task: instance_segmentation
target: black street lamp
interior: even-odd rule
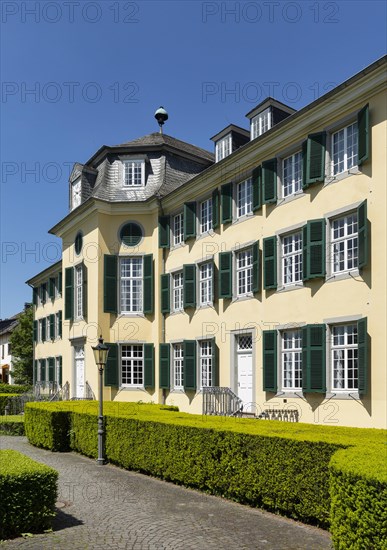
[[[105,465],[105,460],[103,455],[104,453],[104,439],[103,416],[103,375],[104,367],[106,366],[109,350],[108,346],[106,346],[103,342],[102,334],[98,340],[98,346],[92,347],[96,364],[97,364],[99,373],[99,403],[98,426],[98,456],[97,461],[98,465]]]

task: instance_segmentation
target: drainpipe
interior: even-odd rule
[[[165,332],[166,334],[165,327],[165,313],[162,313],[161,326],[161,343],[165,343]],[[165,248],[162,248],[162,263],[161,274],[165,274]],[[160,195],[156,195],[156,198],[158,203],[159,211],[163,217],[164,213]],[[166,399],[166,391],[163,387],[162,392],[162,403],[164,406]]]

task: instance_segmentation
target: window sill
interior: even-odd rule
[[[174,388],[170,390],[170,394],[185,394],[184,388]]]
[[[341,272],[336,274],[331,274],[330,276],[326,277],[325,282],[329,283],[341,280],[349,279],[353,279],[356,277],[360,277],[360,274],[359,269],[354,269],[345,272]]]
[[[290,390],[284,389],[275,395],[275,397],[287,399],[291,398],[292,399],[301,399],[305,400],[305,398],[302,392],[302,389],[298,390]]]
[[[180,314],[184,314],[185,312],[185,310],[184,309],[183,309],[176,310],[170,311],[169,315],[172,316],[174,316]]]
[[[353,400],[360,401],[360,397],[358,391],[353,391],[347,390],[349,391],[342,391],[335,393],[333,391],[329,392],[326,393],[326,399],[337,400]]]
[[[207,237],[212,237],[212,239],[215,235],[215,233],[213,229],[211,229],[202,233],[199,233],[196,237],[196,239],[197,241]]]
[[[307,195],[302,191],[300,191],[298,192],[285,197],[280,198],[277,202],[277,206],[280,206],[288,203],[298,199],[302,197],[304,197]]]
[[[121,313],[117,315],[117,320],[118,320],[122,318],[129,318],[138,317],[145,318],[145,314],[141,312],[136,312],[138,313],[132,312],[134,313]]]
[[[238,296],[232,298],[231,303],[234,303],[242,301],[249,300],[255,297],[253,293],[249,293],[244,295]]]
[[[283,286],[279,288],[277,288],[277,292],[280,293],[287,292],[291,291],[298,290],[305,288],[305,286],[301,283],[294,283],[296,284],[291,284]]]
[[[175,244],[171,246],[170,247],[170,251],[176,250],[181,248],[187,245],[186,244],[183,240],[181,243]]]
[[[354,175],[359,175],[362,173],[359,169],[358,166],[355,166],[348,170],[335,175],[326,175],[325,178],[326,180],[322,187],[324,187],[328,186],[342,180]]]
[[[140,386],[121,386],[119,387],[119,391],[145,391],[145,389],[143,385],[138,385]]]
[[[201,310],[210,309],[214,309],[214,307],[213,302],[210,303],[198,305],[196,309],[199,311]]]
[[[240,217],[236,217],[232,222],[232,225],[236,225],[254,217],[254,212],[251,212],[251,213],[244,215]]]

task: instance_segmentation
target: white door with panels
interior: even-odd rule
[[[237,396],[243,401],[244,407],[244,411],[250,410],[253,399],[253,371],[252,348],[252,335],[241,335],[236,337],[236,349],[237,371]]]
[[[84,346],[74,346],[74,353],[75,375],[75,398],[83,398],[85,394],[85,367]]]

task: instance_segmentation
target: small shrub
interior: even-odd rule
[[[0,417],[0,435],[22,436],[25,435],[24,422],[24,417],[16,415],[10,415],[8,416],[4,416]]]
[[[0,539],[16,536],[24,532],[40,532],[51,527],[52,520],[55,515],[55,505],[57,493],[57,483],[58,473],[51,468],[35,461],[18,452],[10,450],[0,451]]]

